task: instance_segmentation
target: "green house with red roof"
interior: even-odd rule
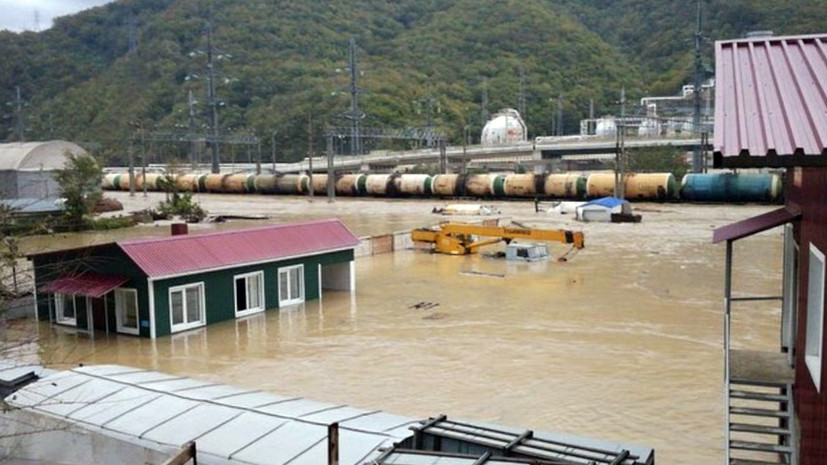
[[[251,315],[271,309],[293,306],[321,297],[324,290],[355,291],[354,249],[360,242],[339,220],[316,221],[189,235],[184,228],[174,228],[170,237],[119,241],[93,246],[33,254],[28,257],[33,263],[36,313],[38,319],[82,331],[116,333],[154,338],[202,327],[208,324]]]

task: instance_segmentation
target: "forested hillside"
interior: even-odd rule
[[[347,124],[340,114],[348,109],[347,44],[350,37],[357,39],[364,125],[388,128],[424,126],[429,113],[454,143],[459,143],[465,125],[476,135],[481,128],[481,102],[484,80],[487,84],[490,111],[519,105],[520,68],[525,69],[527,119],[531,137],[550,132],[558,97],[563,96],[565,131],[576,132],[593,98],[597,115],[616,112],[620,89],[625,87],[631,102],[645,94],[672,94],[691,79],[695,2],[662,0],[335,0],[297,2],[272,0],[219,1],[175,0],[123,0],[55,21],[54,28],[38,33],[0,32],[0,103],[12,102],[17,85],[23,94],[26,140],[62,138],[86,143],[114,163],[123,158],[131,135],[141,125],[149,131],[175,131],[188,124],[187,94],[191,91],[197,100],[197,127],[207,125],[206,70],[206,22],[211,21],[215,51],[224,58],[217,62],[221,134],[259,135],[268,153],[272,131],[279,130],[277,144],[284,159],[298,159],[307,153],[307,118],[312,114],[317,126]],[[779,34],[827,31],[827,9],[818,1],[708,0],[704,2],[705,61],[711,74],[713,40],[742,36],[748,30],[770,29]],[[0,141],[16,141],[14,105],[4,105],[0,129]],[[136,51],[130,52],[130,23],[134,24]],[[324,147],[318,130],[315,147]]]

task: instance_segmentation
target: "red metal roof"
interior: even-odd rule
[[[212,233],[126,241],[118,242],[118,246],[151,278],[167,277],[231,266],[236,266],[292,257],[311,255],[328,251],[353,248],[361,242],[338,219],[277,225],[241,230],[224,231]]]
[[[800,209],[796,206],[789,204],[787,206],[753,217],[734,223],[715,229],[713,233],[713,243],[725,241],[734,241],[787,223],[793,221],[800,219],[802,213]]]
[[[112,290],[119,287],[129,281],[129,278],[111,275],[103,275],[92,273],[84,273],[75,275],[68,275],[49,282],[39,288],[39,292],[58,293],[87,296],[94,298],[98,298],[103,296]]]
[[[716,85],[714,159],[716,167],[756,167],[827,166],[827,34],[789,37],[775,37],[716,42]]]

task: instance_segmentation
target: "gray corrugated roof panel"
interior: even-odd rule
[[[188,411],[199,405],[198,402],[175,397],[162,395],[158,398],[142,405],[135,409],[127,412],[103,424],[104,428],[135,436],[140,437],[146,432],[171,419],[176,416]]]
[[[198,438],[206,433],[218,428],[223,424],[242,413],[237,409],[207,404],[198,404],[196,407],[161,424],[150,430],[143,435],[144,438],[167,444],[178,445],[186,443],[194,438]]]
[[[16,403],[26,407],[30,407],[43,402],[53,397],[78,385],[89,381],[89,378],[74,373],[70,371],[65,371],[40,380],[27,386],[25,390],[21,390],[11,396],[17,396]]]
[[[225,399],[229,400],[233,398],[240,398],[241,395],[259,393],[260,391],[235,387],[221,384],[216,385],[211,385],[193,389],[189,389],[184,392],[178,392],[178,394],[192,399],[201,400],[218,400]]]
[[[131,410],[139,407],[158,398],[164,394],[149,391],[135,387],[125,386],[125,388],[111,395],[100,401],[88,405],[70,414],[68,418],[90,424],[99,426],[118,417]]]
[[[265,463],[282,464],[296,458],[313,447],[317,443],[323,441],[327,435],[327,428],[291,420],[274,431],[241,450],[232,457],[244,461],[252,463]]]
[[[198,438],[198,450],[225,458],[254,442],[260,437],[268,434],[288,421],[261,414],[250,412],[245,412],[215,429]]]
[[[355,432],[340,429],[339,446],[339,455],[340,463],[345,464],[361,464],[368,459],[369,454],[374,451],[383,446],[391,447],[392,441],[380,435]],[[327,463],[327,454],[328,450],[327,441],[321,441],[292,461],[289,465],[315,465]]]
[[[377,412],[359,409],[347,406],[342,406],[342,407],[325,410],[319,412],[308,414],[301,416],[302,419],[310,421],[329,424],[336,422],[343,422],[347,420],[359,418],[364,416],[368,416]]]
[[[395,437],[400,435],[396,432],[400,430],[408,433],[403,436],[410,436],[409,426],[420,424],[420,421],[409,418],[384,412],[374,412],[366,415],[340,422],[340,426],[345,427],[362,430],[369,429],[376,431],[380,431]]]
[[[58,402],[51,403],[47,402],[41,405],[40,409],[54,415],[63,416],[70,416],[73,412],[78,411],[103,399],[126,387],[122,384],[98,379],[91,379],[61,394]]]
[[[91,365],[89,366],[84,366],[72,369],[72,371],[82,373],[100,376],[110,376],[121,375],[131,373],[146,373],[146,370],[144,370],[132,367],[127,367],[119,365]]]
[[[256,410],[261,412],[268,413],[283,417],[295,418],[318,412],[345,407],[344,405],[340,405],[317,402],[301,398],[256,408]]]
[[[137,372],[126,372],[122,374],[104,375],[108,378],[125,383],[136,384],[150,383],[165,380],[183,379],[183,378],[150,371],[141,371]]]
[[[242,408],[254,408],[278,402],[282,402],[291,401],[297,399],[296,397],[288,397],[259,392],[251,392],[213,400],[215,402],[224,405]]]
[[[167,392],[171,392],[185,391],[190,389],[207,387],[216,385],[217,383],[190,379],[191,378],[181,378],[177,379],[173,379],[141,383],[142,386],[152,390]]]

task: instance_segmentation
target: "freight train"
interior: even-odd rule
[[[432,176],[425,174],[342,174],[335,177],[333,185],[337,196],[412,197],[434,197],[439,198],[470,197],[496,199],[522,198],[577,199],[594,198],[614,195],[615,174],[611,172],[596,172],[586,175],[575,173],[543,174],[440,174]],[[781,202],[783,193],[783,181],[779,173],[730,173],[686,174],[679,185],[672,173],[629,173],[624,176],[625,197],[630,200],[655,201],[740,202]],[[308,195],[312,189],[314,195],[326,195],[328,180],[327,174],[315,174],[311,177],[305,174],[182,174],[171,177],[155,173],[135,176],[135,190],[161,191],[174,189],[183,192],[193,192],[286,195]],[[109,173],[104,176],[101,187],[108,190],[129,190],[129,175],[125,173]]]

